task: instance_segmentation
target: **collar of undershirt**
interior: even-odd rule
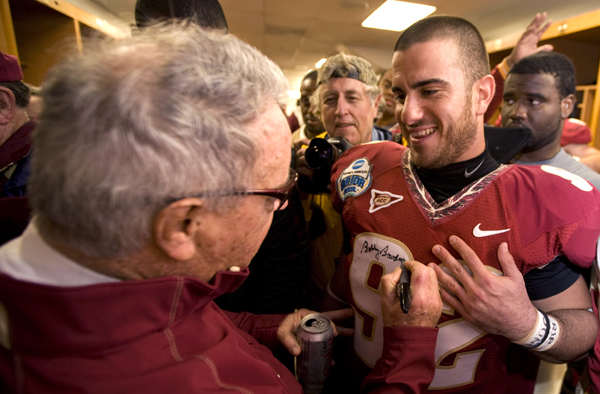
[[[487,146],[483,153],[476,157],[465,161],[451,164],[441,168],[432,169],[428,169],[416,167],[416,171],[421,181],[430,195],[438,204],[453,196],[468,185],[497,169],[501,165],[490,155]]]

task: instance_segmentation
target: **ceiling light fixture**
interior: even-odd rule
[[[392,0],[388,0],[376,10],[366,19],[362,23],[363,27],[395,31],[403,31],[411,25],[419,20],[424,18],[435,11],[437,7],[426,5]]]
[[[323,58],[319,60],[315,65],[316,68],[320,68],[326,61],[327,59],[325,58]]]
[[[366,1],[362,0],[340,0],[338,3],[342,8],[350,10],[357,9],[368,9],[369,5]]]
[[[299,99],[301,97],[301,93],[300,91],[288,90],[287,93],[289,98],[292,99]]]

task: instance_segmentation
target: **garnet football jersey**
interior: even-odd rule
[[[383,342],[379,284],[381,276],[392,271],[406,260],[440,263],[430,249],[440,243],[456,257],[461,258],[447,242],[451,235],[458,235],[473,249],[491,272],[502,276],[501,268],[497,260],[497,251],[501,242],[506,242],[522,274],[545,265],[561,253],[574,263],[588,268],[594,258],[596,242],[600,233],[600,193],[582,178],[554,167],[503,166],[470,184],[457,194],[440,204],[435,203],[419,179],[411,162],[410,150],[397,144],[385,142],[358,146],[352,149],[335,164],[332,177],[336,189],[332,192],[334,207],[342,212],[353,250],[347,257],[345,266],[349,285],[349,299],[355,311],[354,350],[366,364],[372,366],[381,355]],[[479,393],[532,392],[533,382],[523,383],[527,371],[535,374],[536,358],[503,337],[489,334],[464,320],[457,312],[445,306],[439,325],[439,333],[436,348],[436,372],[429,389],[444,392]]]

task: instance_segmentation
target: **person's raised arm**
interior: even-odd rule
[[[542,36],[550,26],[553,20],[547,18],[547,12],[542,13],[537,13],[532,21],[524,32],[511,52],[505,59],[509,68],[511,68],[522,58],[541,51],[553,51],[553,46],[549,44],[538,46]]]
[[[534,18],[519,39],[517,43],[509,55],[491,71],[496,83],[496,90],[493,98],[484,116],[486,123],[496,111],[502,102],[503,88],[503,83],[509,71],[514,65],[518,61],[524,57],[542,51],[553,51],[553,46],[549,44],[538,46],[542,36],[552,23],[552,20],[547,18],[547,12],[536,14]]]

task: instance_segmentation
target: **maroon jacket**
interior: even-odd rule
[[[0,346],[0,392],[5,393],[175,393],[241,392],[246,393],[301,393],[302,389],[293,376],[261,343],[272,347],[277,345],[276,330],[285,315],[270,315],[232,314],[222,311],[212,302],[213,298],[238,286],[249,273],[245,268],[241,273],[219,272],[211,285],[189,277],[170,277],[68,288],[39,285],[15,280],[5,275],[0,275],[0,304],[8,315],[10,331],[10,350]],[[432,379],[436,328],[424,334],[421,330],[417,338],[410,328],[389,330],[396,337],[390,343],[389,358],[370,376],[369,387],[379,392],[387,392],[395,387],[380,384],[401,382],[395,392],[417,392]],[[402,339],[402,332],[408,333],[407,342]],[[402,357],[402,364],[395,361]]]

